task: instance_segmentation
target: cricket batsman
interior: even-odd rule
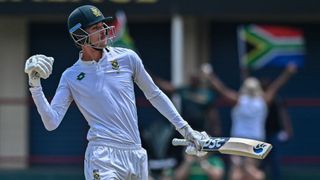
[[[74,101],[90,126],[87,136],[89,142],[86,149],[84,165],[84,172],[86,180],[108,180],[112,179],[131,180],[148,180],[148,160],[146,150],[142,148],[138,125],[137,109],[135,101],[134,82],[143,91],[146,97],[156,109],[172,123],[184,138],[191,142],[187,148],[186,153],[200,156],[206,153],[199,151],[201,140],[208,138],[207,134],[194,131],[179,114],[169,99],[155,84],[145,69],[140,58],[134,51],[128,49],[106,46],[112,37],[112,28],[106,24],[110,17],[105,17],[98,8],[90,5],[84,5],[75,9],[68,17],[68,31],[76,46],[80,48],[79,57],[74,64],[63,72],[55,94],[51,102],[46,99],[43,92],[40,80],[48,78],[52,71],[54,59],[43,55],[34,55],[27,59],[25,65],[25,71],[28,75],[31,94],[45,128],[49,131],[56,129],[61,122],[71,102]]]

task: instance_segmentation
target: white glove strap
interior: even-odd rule
[[[205,155],[208,153],[206,152],[200,151],[201,147],[201,141],[210,137],[206,134],[208,133],[195,131],[188,125],[187,125],[180,129],[177,129],[180,134],[187,140],[191,142],[193,142],[189,145],[188,145],[185,152],[190,155],[195,155],[200,157]]]
[[[195,144],[195,145],[199,150],[201,147],[199,140],[200,140],[202,135],[198,131],[194,131],[190,126],[191,125],[187,125],[180,129],[177,129],[180,134],[187,140]]]
[[[191,126],[187,124],[187,125],[181,128],[182,129],[177,129],[178,132],[187,140],[192,141],[191,137],[192,139],[191,135],[193,131],[194,130],[190,127]]]
[[[29,79],[29,85],[33,87],[37,87],[41,86],[40,77],[38,73],[34,71],[32,73],[31,71],[28,75]]]

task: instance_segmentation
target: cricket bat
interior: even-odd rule
[[[268,154],[272,148],[272,145],[268,143],[256,140],[244,138],[228,137],[211,137],[202,141],[201,146],[201,151],[211,152],[216,151],[221,152],[219,153],[226,154],[244,156],[259,159],[264,159]],[[174,138],[171,143],[175,146],[187,146],[192,142],[190,142],[185,139],[180,139]]]

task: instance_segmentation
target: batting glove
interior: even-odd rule
[[[201,150],[204,140],[209,138],[209,137],[206,132],[201,132],[201,133],[192,129],[189,125],[187,125],[180,129],[178,129],[178,130],[181,135],[187,140],[190,142],[191,142],[187,147],[185,152],[190,155],[203,156],[207,154],[207,152],[205,152],[201,151]]]
[[[48,57],[44,55],[33,55],[28,59],[26,60],[25,67],[25,73],[27,73],[29,78],[29,85],[33,87],[41,86],[40,79],[40,78],[47,79],[50,75],[52,72],[52,68],[54,60],[52,57]]]

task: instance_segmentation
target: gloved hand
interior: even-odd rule
[[[187,147],[185,152],[190,155],[195,155],[200,157],[205,155],[208,153],[206,152],[201,151],[201,148],[206,139],[210,138],[209,137],[206,132],[201,132],[201,133],[192,129],[189,125],[187,125],[180,129],[177,129],[180,134],[187,140],[191,143],[187,146]]]
[[[211,75],[209,74],[213,73],[213,69],[211,65],[212,64],[206,63],[205,63],[201,65],[201,72],[205,74],[206,75]]]
[[[284,131],[280,131],[277,135],[278,140],[281,142],[287,142],[289,139],[290,138],[288,133]]]
[[[54,60],[52,57],[48,57],[44,55],[34,55],[32,56],[26,60],[25,67],[25,73],[27,73],[29,78],[29,85],[33,87],[41,86],[40,79],[41,78],[45,79],[49,77],[52,72],[52,68]]]

